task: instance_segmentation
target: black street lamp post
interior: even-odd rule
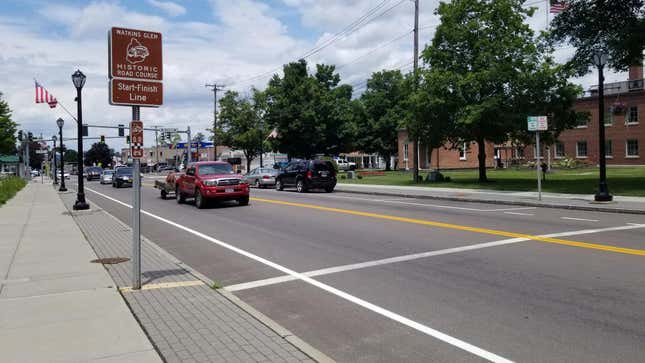
[[[594,52],[593,57],[593,61],[598,69],[598,114],[599,136],[599,186],[598,193],[594,196],[595,201],[602,201],[600,202],[612,201],[613,197],[609,192],[606,177],[606,162],[604,114],[605,109],[604,104],[604,80],[603,69],[607,61],[608,56],[603,50]]]
[[[54,135],[52,136],[53,146],[53,172],[54,180],[53,185],[58,185],[57,170],[56,151],[56,143],[57,139],[56,135]]]
[[[77,160],[78,188],[76,201],[73,207],[74,210],[85,210],[89,209],[89,205],[85,199],[83,180],[83,147],[82,124],[82,104],[81,91],[85,83],[86,77],[80,70],[78,70],[72,74],[72,81],[77,91],[77,95],[76,99],[77,103],[77,143],[78,147]]]
[[[56,122],[59,129],[60,149],[61,156],[60,177],[61,181],[60,183],[59,192],[66,192],[67,188],[65,187],[64,166],[63,147],[64,143],[63,142],[63,138],[62,129],[64,124],[64,120],[62,118],[58,118]]]

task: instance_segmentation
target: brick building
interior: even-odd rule
[[[643,84],[643,65],[630,66],[628,81],[604,84],[605,106],[606,161],[608,165],[645,165],[645,159],[640,157],[645,146],[645,118],[642,124],[640,120],[645,109],[645,90]],[[541,154],[545,159],[558,160],[567,157],[576,159],[596,166],[599,160],[598,129],[598,87],[594,86],[576,101],[574,107],[575,111],[587,111],[591,118],[572,129],[562,132],[556,144],[550,147],[542,147]],[[455,168],[476,168],[478,164],[478,148],[476,142],[459,145],[448,144],[432,151],[432,161],[428,160],[428,148],[421,143],[419,147],[419,163],[421,169],[436,168],[438,164],[442,169]],[[535,145],[514,145],[510,143],[498,145],[490,143],[486,145],[486,167],[518,165],[535,160]],[[398,169],[405,170],[413,168],[412,142],[408,138],[407,132],[403,129],[398,132]]]

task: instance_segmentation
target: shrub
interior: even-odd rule
[[[363,179],[363,176],[359,174],[357,174],[356,178],[357,176],[357,179]]]

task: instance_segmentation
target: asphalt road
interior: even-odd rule
[[[173,200],[162,200],[145,179],[142,194],[142,233],[173,255],[220,284],[327,355],[341,362],[462,362],[481,361],[558,362],[642,362],[645,355],[645,222],[641,216],[470,203],[448,202],[369,196],[345,193],[306,193],[253,189],[250,207],[238,207],[234,201],[199,211],[191,204],[179,205]],[[92,182],[86,184],[88,199],[126,223],[130,224],[131,189],[115,189]]]

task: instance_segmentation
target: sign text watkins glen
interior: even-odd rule
[[[110,31],[108,39],[109,47],[110,103],[114,105],[146,106],[153,107],[160,106],[163,102],[163,89],[161,81],[163,80],[162,43],[162,37],[161,33],[113,27]]]

